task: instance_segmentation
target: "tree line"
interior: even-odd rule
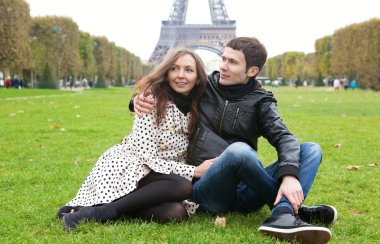
[[[351,25],[337,30],[330,36],[325,36],[315,41],[315,53],[305,54],[302,52],[287,52],[277,56],[268,59],[262,74],[273,80],[280,77],[286,82],[307,81],[316,85],[325,85],[325,81],[337,78],[357,81],[361,87],[367,87],[376,90],[380,90],[380,19],[376,18],[360,23]]]
[[[35,82],[48,82],[62,80],[64,86],[68,80],[80,80],[84,78],[94,81],[97,86],[104,87],[111,83],[121,86],[133,82],[150,71],[154,66],[143,64],[139,57],[110,41],[105,36],[92,36],[88,33],[79,30],[78,26],[71,18],[54,16],[39,17],[31,18],[29,6],[24,0],[0,0],[0,71],[5,71],[5,75],[17,74],[23,78],[24,83],[31,84]]]
[[[116,45],[103,36],[92,36],[88,33],[79,30],[78,26],[71,18],[52,16],[31,18],[29,6],[24,0],[0,0],[0,71],[5,71],[6,75],[17,74],[23,78],[24,82],[31,83],[38,81],[79,80],[84,77],[95,81],[98,86],[105,86],[112,81],[116,85],[124,85],[148,73],[154,66],[142,63],[140,58],[127,50]],[[297,81],[307,81],[316,85],[325,85],[327,80],[337,78],[357,81],[361,87],[368,87],[375,90],[380,90],[380,19],[373,19],[362,23],[355,24],[336,30],[333,35],[323,37],[315,41],[315,52],[307,54],[300,52],[287,52],[277,56],[269,58],[261,74],[272,80],[281,78],[283,83],[293,83]]]

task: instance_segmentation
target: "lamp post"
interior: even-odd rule
[[[55,26],[51,28],[54,33],[56,33],[56,51],[55,49],[56,53],[56,78],[59,85],[59,36],[60,38],[59,34],[62,30],[62,27],[56,26]]]

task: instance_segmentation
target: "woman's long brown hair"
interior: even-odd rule
[[[156,100],[156,109],[157,119],[156,123],[159,125],[165,115],[167,103],[168,103],[169,97],[168,93],[164,87],[168,80],[168,73],[177,59],[187,54],[191,55],[194,58],[196,65],[197,80],[196,85],[193,89],[197,89],[197,92],[193,96],[190,111],[191,115],[190,118],[188,132],[189,130],[189,138],[191,138],[194,132],[196,127],[196,123],[198,119],[198,103],[206,88],[207,84],[207,77],[205,71],[204,65],[202,59],[193,50],[186,48],[178,48],[170,51],[166,56],[162,62],[158,65],[146,76],[141,79],[138,84],[137,88],[140,93],[146,93],[149,89]]]

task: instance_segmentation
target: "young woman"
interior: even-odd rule
[[[171,220],[179,221],[184,219],[197,208],[196,204],[185,200],[190,197],[192,190],[191,180],[209,167],[210,162],[197,167],[186,165],[186,154],[189,138],[193,135],[196,121],[198,117],[197,110],[197,103],[208,83],[201,58],[193,50],[181,48],[170,52],[162,63],[148,75],[139,82],[138,88],[139,92],[151,91],[152,95],[157,101],[155,111],[141,117],[136,116],[131,133],[119,144],[106,151],[99,159],[79,190],[75,198],[70,201],[67,205],[60,208],[57,214],[57,218],[63,218],[63,224],[65,229],[73,230],[80,222],[92,220],[99,222],[117,219],[124,216],[164,222]]]

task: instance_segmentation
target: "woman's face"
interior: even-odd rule
[[[184,95],[188,95],[195,85],[198,78],[197,76],[196,63],[193,57],[189,54],[185,54],[177,59],[173,64],[168,73],[168,79],[170,87],[176,92]]]

